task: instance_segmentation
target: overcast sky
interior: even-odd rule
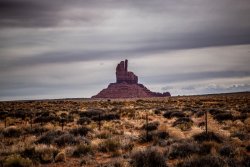
[[[44,0],[40,1],[30,0],[0,0],[0,100],[57,98],[90,97],[96,94],[110,83],[115,82],[115,67],[121,60],[129,59],[129,70],[139,76],[139,81],[153,91],[162,92],[168,91],[173,95],[185,95],[244,91],[250,91],[250,0],[244,0],[140,0]]]

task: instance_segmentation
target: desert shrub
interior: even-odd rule
[[[223,113],[223,111],[219,109],[215,108],[212,108],[211,110],[210,108],[208,112],[212,115],[214,116],[219,113]]]
[[[79,145],[78,145],[73,152],[72,156],[77,157],[85,156],[85,155],[89,154],[93,154],[93,149],[91,145],[83,144]]]
[[[121,109],[120,108],[119,113],[121,116],[125,116],[131,119],[135,118],[137,113],[138,113],[136,109]]]
[[[65,123],[69,123],[74,121],[74,119],[73,115],[72,115],[65,113],[61,113],[60,118],[64,118],[65,119]]]
[[[225,166],[232,167],[239,167],[240,166],[241,167],[242,166],[240,160],[237,158],[225,158],[224,160],[227,165]]]
[[[83,112],[79,113],[80,117],[84,117],[91,118],[97,116],[99,116],[100,113],[101,115],[104,111],[100,109],[93,109]]]
[[[181,117],[183,118],[179,118],[174,122],[173,123],[174,128],[175,126],[181,129],[182,130],[187,130],[191,128],[193,124],[193,121],[188,117]]]
[[[9,155],[11,156],[7,157],[3,164],[4,167],[28,167],[32,166],[32,161],[30,159],[21,157],[20,155]]]
[[[232,137],[236,137],[243,141],[244,140],[250,140],[250,134],[247,133],[249,132],[243,132],[237,131],[239,132],[235,132],[230,136]]]
[[[162,113],[162,111],[157,109],[154,111],[154,114],[158,115]]]
[[[233,157],[235,154],[234,149],[230,146],[222,146],[219,151],[220,155],[228,157]]]
[[[205,115],[205,112],[204,111],[200,111],[196,113],[196,117],[201,117]]]
[[[124,142],[126,143],[122,142],[122,149],[124,149],[126,151],[130,151],[134,148],[135,144],[131,141],[127,142]]]
[[[193,123],[193,121],[188,117],[184,117],[182,118],[178,118],[173,124],[173,126],[177,126],[178,124],[187,123]]]
[[[51,113],[48,111],[38,111],[40,112],[36,112],[35,115],[36,116],[41,116],[46,117],[50,115]]]
[[[115,113],[104,113],[106,114],[101,114],[99,119],[99,115],[95,116],[92,117],[92,120],[96,121],[100,121],[98,120],[103,121],[105,120],[108,121],[120,119],[120,115]]]
[[[15,110],[10,112],[9,111],[8,116],[9,116],[13,118],[19,118],[23,120],[31,113],[25,110]]]
[[[112,134],[110,132],[106,131],[102,131],[102,132],[97,134],[96,137],[100,139],[107,139],[112,137]]]
[[[182,143],[178,144],[173,144],[171,147],[168,157],[169,159],[173,159],[186,157],[198,152],[199,151],[199,147],[196,145],[192,143]]]
[[[34,162],[35,163],[41,162],[40,161],[40,155],[36,150],[34,146],[30,146],[32,147],[27,147],[19,154],[23,157],[28,158]]]
[[[41,126],[36,126],[32,128],[29,127],[25,129],[25,132],[28,134],[36,135],[40,135],[44,133],[49,131],[49,129]]]
[[[141,143],[145,143],[153,141],[153,145],[166,146],[166,141],[164,140],[169,138],[169,133],[168,133],[164,131],[151,131],[147,133],[145,132],[144,132],[139,135],[138,142]]]
[[[0,119],[4,119],[8,116],[8,112],[6,111],[0,111]]]
[[[100,143],[99,142],[98,149],[102,152],[113,152],[117,150],[121,147],[121,145],[119,141],[120,140],[112,139],[107,139],[105,140]]]
[[[91,131],[89,128],[85,127],[78,127],[80,128],[75,128],[70,130],[70,133],[74,135],[74,136],[78,136],[78,135],[82,136],[86,136],[87,135],[89,131]]]
[[[171,114],[171,118],[176,117],[177,118],[186,117],[186,114],[182,112],[174,112]]]
[[[141,143],[145,143],[148,142],[153,141],[154,135],[154,133],[152,132],[147,132],[149,133],[144,132],[140,134],[139,137],[138,141]]]
[[[172,111],[166,111],[163,115],[164,117],[169,119],[170,118],[171,118]]]
[[[216,120],[221,122],[222,121],[229,120],[233,120],[234,118],[232,114],[230,113],[219,113],[214,116],[214,117]]]
[[[15,137],[16,138],[21,136],[22,134],[22,130],[18,128],[11,126],[13,127],[8,127],[3,130],[2,133],[4,137]]]
[[[36,151],[40,156],[40,162],[43,163],[49,163],[53,162],[55,157],[58,153],[59,152],[57,148],[50,146],[45,145],[41,145],[41,146],[36,147]]]
[[[243,122],[244,122],[244,120],[248,118],[248,114],[246,113],[242,113],[238,116],[235,116],[234,119],[235,120],[239,119],[240,120]]]
[[[246,154],[247,155],[243,155],[240,159],[239,157],[233,158],[227,158],[226,161],[227,162],[229,167],[249,167],[250,165],[250,156]]]
[[[168,132],[162,131],[158,131],[157,133],[156,131],[156,136],[160,139],[168,139],[170,135],[169,134]]]
[[[202,167],[200,166],[205,167],[221,167],[226,165],[226,164],[221,158],[209,155],[205,156],[199,157],[195,157],[190,159],[185,160],[185,161],[178,164],[177,163],[177,167]]]
[[[102,117],[102,120],[107,120],[108,121],[112,120],[116,120],[120,119],[120,115],[116,113],[106,113],[108,114],[104,114]]]
[[[46,116],[39,116],[35,118],[33,122],[36,123],[44,124],[50,122],[58,122],[59,121],[59,117],[58,117],[54,115],[50,115]]]
[[[61,131],[57,131],[51,130],[53,131],[49,131],[39,138],[36,142],[36,143],[43,144],[52,144],[56,138],[57,138],[63,134],[65,134]]]
[[[132,154],[131,159],[131,166],[134,167],[167,167],[165,160],[166,162],[166,160],[162,153],[161,153],[155,149],[151,148],[149,148],[143,151],[139,151]]]
[[[79,140],[78,140],[72,135],[67,133],[65,134],[64,134],[55,139],[55,144],[56,142],[57,146],[62,147],[68,145],[72,145],[79,144]]]
[[[213,149],[213,144],[211,143],[202,143],[199,147],[199,154],[204,155],[210,154],[212,147]]]
[[[249,143],[246,147],[246,149],[249,153],[250,151],[250,145]]]
[[[80,111],[78,110],[72,110],[74,111],[70,111],[69,114],[70,115],[76,115],[74,114],[79,115]]]
[[[124,162],[124,160],[123,162],[120,158],[119,160],[115,160],[108,164],[107,167],[125,167]]]
[[[147,131],[152,131],[157,129],[159,125],[159,122],[149,122],[148,124],[144,124],[142,127],[142,129],[149,130]]]
[[[112,112],[117,112],[119,109],[120,108],[114,107],[109,111]]]
[[[5,128],[7,125],[6,119],[8,116],[8,112],[6,111],[0,111],[0,120],[4,120],[5,122]]]
[[[91,119],[86,117],[80,117],[78,121],[77,122],[78,125],[85,125],[91,123]]]
[[[65,162],[66,158],[66,156],[64,152],[59,152],[55,157],[55,162]]]
[[[193,136],[194,140],[199,142],[208,141],[214,141],[220,143],[224,142],[223,141],[223,138],[217,134],[213,133],[215,132],[211,132],[205,133],[207,132],[201,132],[203,133],[196,134]]]
[[[205,126],[205,122],[203,121],[198,123],[198,127],[200,127]]]
[[[241,166],[245,167],[249,167],[250,165],[250,156],[249,155],[245,155],[242,160],[241,162]]]
[[[154,110],[162,111],[166,111],[170,109],[166,107],[159,107]]]
[[[241,108],[238,110],[242,113],[250,113],[250,107],[244,107],[246,108]]]
[[[164,117],[169,119],[175,117],[179,118],[187,116],[186,115],[186,114],[182,112],[178,111],[166,111],[163,115]]]

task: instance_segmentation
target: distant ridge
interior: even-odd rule
[[[19,100],[1,100],[0,102],[24,102],[41,101],[61,101],[74,100],[78,101],[83,100],[87,100],[88,102],[88,100],[92,101],[99,100],[103,100],[101,99],[85,98],[57,98],[55,99],[37,99],[31,100],[33,99]],[[181,95],[171,96],[172,97],[184,97],[201,96],[215,96],[232,95],[245,94],[250,95],[250,91],[245,91],[243,92],[234,92],[220,93],[208,94],[192,95],[183,95],[179,96]],[[122,99],[124,98],[119,98]],[[140,99],[139,97],[138,99]]]

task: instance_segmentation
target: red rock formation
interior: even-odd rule
[[[94,98],[137,98],[156,97],[162,97],[171,96],[169,92],[162,93],[152,92],[148,89],[142,84],[138,84],[138,77],[132,72],[128,72],[128,62],[126,59],[124,63],[124,61],[122,61],[117,65],[116,70],[116,83],[113,83],[109,84],[108,88],[104,89],[96,95],[91,97]]]
[[[117,65],[116,70],[116,83],[122,83],[124,82],[130,84],[134,84],[138,83],[138,77],[132,72],[128,72],[127,70],[128,64],[128,60],[126,60],[124,61],[126,62],[122,61]]]

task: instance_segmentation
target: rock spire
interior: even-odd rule
[[[138,81],[138,76],[137,76],[132,72],[128,71],[128,60],[124,60],[126,61],[122,61],[117,65],[116,70],[116,83],[110,83],[108,87],[100,92],[96,95],[91,97],[94,98],[138,98],[157,97],[164,97],[171,96],[169,92],[159,93],[150,91],[150,90],[146,88],[143,84],[139,84]]]

